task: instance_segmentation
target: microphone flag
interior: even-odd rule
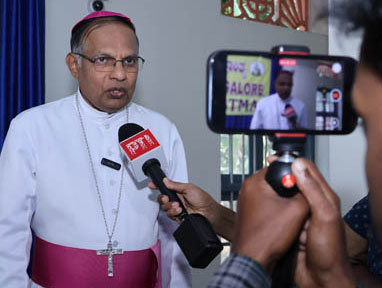
[[[162,148],[158,141],[153,135],[149,129],[146,129],[126,139],[120,139],[120,146],[122,150],[128,159],[131,164],[132,169],[135,177],[138,182],[144,181],[147,177],[144,173],[142,169],[143,164],[149,159],[153,158],[158,159],[161,164],[161,168],[166,171],[167,167],[167,161]]]

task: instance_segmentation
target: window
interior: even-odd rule
[[[254,149],[253,140],[253,136],[243,135],[221,135],[220,147],[221,163],[221,204],[235,211],[236,212],[238,192],[243,181],[248,175],[252,174],[254,170],[253,165],[253,153]],[[230,243],[223,239],[222,242],[224,248],[221,254],[221,263],[229,256],[230,250]]]
[[[229,16],[246,20],[258,21],[264,23],[281,26],[301,31],[308,31],[308,22],[309,0],[221,0],[221,11],[223,15]]]
[[[253,137],[246,135],[221,135],[220,149],[221,159],[221,171],[222,193],[222,201],[229,201],[237,198],[237,194],[242,182],[243,182],[244,178],[253,173],[254,169],[253,164]]]
[[[240,187],[244,179],[250,175],[255,171],[262,168],[267,165],[266,158],[270,155],[274,154],[275,152],[272,148],[272,143],[267,136],[237,135],[221,135],[220,147],[221,171],[221,201],[224,202],[236,201]],[[300,154],[303,156],[313,161],[314,161],[314,136],[308,136],[305,146],[305,150]]]

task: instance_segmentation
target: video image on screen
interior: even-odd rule
[[[226,69],[226,114],[225,129],[277,130],[302,130],[334,131],[342,129],[343,105],[342,100],[344,85],[344,78],[343,63],[313,59],[278,57],[272,57],[241,55],[228,55]]]

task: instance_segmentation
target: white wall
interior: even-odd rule
[[[345,213],[350,209],[352,205],[365,195],[368,191],[364,169],[364,160],[366,148],[366,143],[362,128],[357,127],[356,131],[347,136],[330,136],[328,139],[328,153],[322,151],[321,155],[322,159],[328,163],[328,177],[331,187],[341,196],[342,212]],[[358,59],[361,35],[345,35],[339,31],[331,21],[329,23],[329,55],[338,55],[349,56]]]
[[[327,54],[327,37],[321,35],[294,31],[279,27],[225,17],[220,14],[220,0],[164,0],[160,1],[138,0],[107,0],[106,9],[125,13],[130,16],[136,25],[141,44],[141,55],[147,60],[137,86],[135,101],[164,114],[176,124],[184,141],[188,162],[190,181],[199,185],[211,193],[216,199],[220,199],[219,154],[219,135],[212,133],[206,126],[205,113],[206,61],[209,54],[215,50],[225,48],[268,51],[272,46],[280,44],[297,44],[310,46],[312,53]],[[88,0],[47,0],[46,8],[46,101],[52,101],[74,92],[76,86],[65,66],[64,59],[69,49],[70,31],[73,25],[88,12]],[[207,269],[194,271],[193,287],[204,287],[218,264],[217,261]]]

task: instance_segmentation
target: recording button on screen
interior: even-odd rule
[[[337,89],[332,89],[334,90],[331,90],[330,94],[332,102],[337,102],[341,101],[342,97],[342,93],[341,90]]]

